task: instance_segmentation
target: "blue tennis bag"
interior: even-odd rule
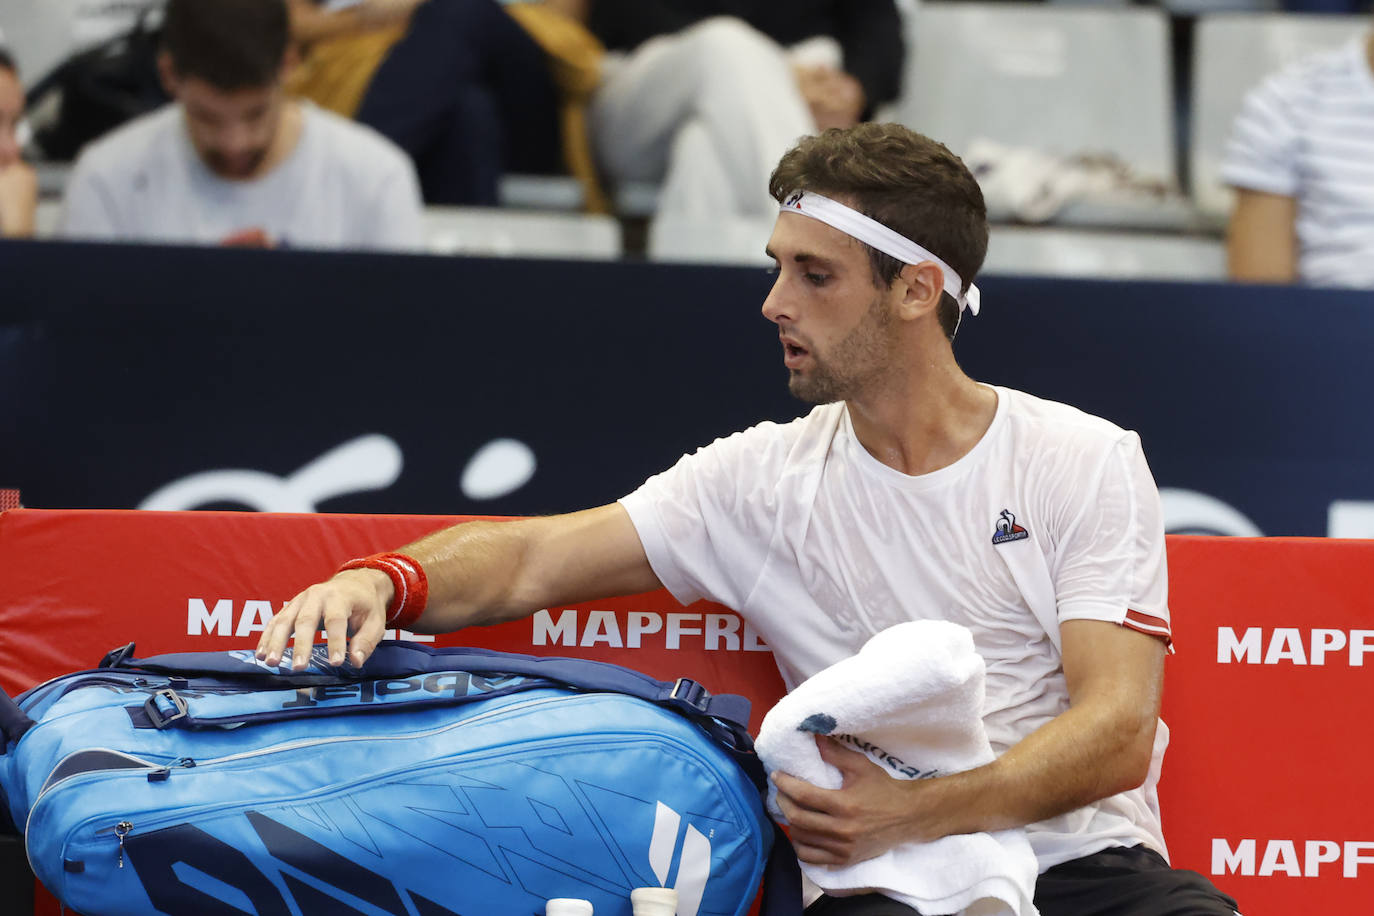
[[[796,859],[760,803],[765,779],[746,730],[749,706],[745,697],[711,694],[693,681],[662,682],[619,666],[585,660],[541,657],[383,641],[362,668],[330,668],[320,646],[303,672],[267,667],[248,651],[187,653],[135,659],[132,644],[107,656],[98,669],[55,678],[12,701],[0,692],[0,723],[6,742],[0,761],[0,792],[36,875],[65,905],[87,916],[159,913],[204,916],[535,916],[551,897],[586,898],[599,916],[631,916],[630,892],[640,886],[676,887],[679,916],[748,913],[765,871],[772,868],[761,911],[766,916],[792,916],[801,912]]]

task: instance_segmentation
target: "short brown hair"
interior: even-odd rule
[[[962,161],[943,145],[899,124],[863,123],[848,129],[832,128],[819,135],[806,137],[784,155],[770,177],[769,192],[780,203],[794,191],[805,190],[846,199],[854,208],[903,235],[940,257],[960,276],[965,291],[984,262],[988,236],[985,204],[979,185]],[[903,262],[867,246],[876,286],[889,286],[902,270]],[[946,336],[952,338],[960,316],[957,302],[946,293],[940,304],[939,319]]]
[[[197,78],[222,91],[267,88],[279,80],[289,40],[289,19],[285,0],[168,0],[163,20],[162,41],[178,76]]]

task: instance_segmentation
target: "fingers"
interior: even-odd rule
[[[356,667],[361,667],[374,650],[385,634],[385,625],[380,616],[369,616],[354,636],[349,646],[350,650],[350,659]]]
[[[847,781],[849,774],[854,772],[864,764],[872,763],[867,756],[828,736],[816,735],[815,738],[819,754],[824,762],[839,769],[845,776]]]
[[[347,642],[347,620],[336,616],[325,620],[326,643],[329,665],[337,667],[343,665],[345,660],[345,649]]]
[[[269,623],[260,639],[256,652],[257,658],[272,666],[279,666],[289,650],[291,668],[299,672],[308,666],[316,635],[321,629],[325,630],[327,655],[331,665],[343,665],[346,651],[355,665],[362,665],[384,635],[385,610],[375,588],[371,587],[363,571],[350,571],[308,588],[290,600]],[[354,635],[352,641],[348,638],[351,631]]]
[[[777,772],[770,776],[777,790],[776,801],[790,825],[819,826],[836,814],[843,801],[838,790],[824,789],[785,773]]]
[[[775,773],[771,777],[777,788],[776,800],[788,823],[788,835],[800,860],[811,864],[826,865],[842,865],[850,861],[854,843],[847,831],[846,822],[836,812],[825,807],[825,803],[838,800],[838,791],[821,789],[787,774]]]
[[[256,652],[256,657],[270,666],[277,666],[280,662],[281,658],[291,634],[294,623],[300,613],[301,607],[306,599],[308,590],[294,597],[269,621],[260,639]]]

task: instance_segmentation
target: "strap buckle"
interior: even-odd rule
[[[125,645],[107,653],[98,664],[97,668],[116,668],[122,666],[126,660],[132,657],[135,652],[135,642],[130,642]]]
[[[698,683],[688,678],[678,677],[668,697],[668,702],[685,707],[697,713],[705,715],[709,714],[708,708],[711,695],[707,689]]]
[[[160,730],[172,723],[184,718],[189,714],[186,702],[173,689],[160,689],[145,701],[143,708],[154,727]],[[164,700],[171,704],[173,711],[165,713],[159,705],[159,700]]]

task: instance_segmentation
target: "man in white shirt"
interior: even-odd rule
[[[762,314],[776,324],[793,394],[820,406],[789,424],[764,423],[701,449],[615,504],[560,517],[457,525],[392,553],[350,561],[334,578],[303,591],[270,623],[258,647],[259,658],[305,666],[314,634],[323,626],[332,663],[362,662],[388,625],[429,632],[515,619],[542,608],[666,586],[680,602],[709,597],[738,610],[768,642],[789,688],[856,651],[870,636],[904,620],[941,619],[967,627],[987,668],[984,722],[998,759],[971,771],[916,780],[893,780],[867,756],[831,738],[819,739],[823,757],[845,774],[842,789],[822,789],[779,772],[772,776],[799,860],[810,865],[848,865],[905,843],[1025,826],[1041,868],[1035,903],[1046,916],[1233,916],[1234,904],[1199,874],[1169,869],[1154,792],[1168,731],[1157,721],[1169,631],[1163,526],[1158,494],[1135,435],[1069,407],[976,382],[960,371],[950,346],[961,317],[980,308],[974,278],[987,248],[986,212],[977,182],[948,149],[898,125],[865,124],[804,139],[783,157],[769,184],[781,210],[768,246],[779,272]],[[877,894],[814,899],[809,914],[912,914],[912,909]]]
[[[1316,53],[1269,77],[1248,94],[1229,139],[1221,176],[1238,193],[1228,232],[1228,261],[1231,278],[1241,281],[1374,288],[1374,139],[1374,31],[1352,39],[1340,49]]]
[[[413,166],[398,148],[371,130],[286,96],[282,85],[288,65],[288,15],[284,0],[170,0],[166,8],[160,69],[174,103],[131,122],[89,146],[77,162],[66,193],[60,231],[68,238],[321,248],[417,250],[422,246],[421,202]]]

